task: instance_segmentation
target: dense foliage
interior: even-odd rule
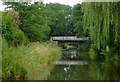
[[[61,49],[55,45],[43,43],[46,41],[52,36],[73,36],[82,37],[89,36],[90,40],[83,43],[85,44],[80,44],[80,46],[78,49],[80,52],[77,57],[85,60],[89,60],[88,56],[89,58],[88,52],[93,60],[107,60],[111,59],[118,60],[118,50],[120,37],[118,33],[118,3],[116,2],[83,2],[85,3],[75,5],[73,8],[68,5],[64,5],[56,3],[44,4],[41,2],[33,2],[35,3],[27,2],[22,2],[22,0],[18,0],[21,2],[6,2],[3,4],[7,5],[8,10],[4,12],[0,12],[1,15],[2,13],[2,19],[0,15],[0,17],[2,20],[2,31],[3,37],[1,38],[0,36],[0,43],[2,38],[3,40],[3,45],[0,44],[1,47],[2,45],[2,69],[0,68],[0,74],[2,70],[2,75],[3,79],[35,79],[41,80],[46,79],[50,72],[53,67],[53,63],[59,59],[61,54]],[[104,78],[111,79],[117,79],[119,78],[115,76],[113,77],[107,75],[112,74],[112,73],[116,74],[116,71],[114,71],[117,67],[117,65],[114,65],[115,69],[111,72],[111,68],[112,64],[111,63],[105,64],[107,63],[103,63],[104,65],[99,66],[104,69],[102,74],[101,75],[100,70],[96,65],[95,69],[91,64],[90,68],[92,71],[90,74],[86,68],[82,71],[80,70],[83,70],[78,68],[82,66],[75,67],[76,71],[71,75],[75,76],[69,79],[71,79],[75,77],[79,80],[79,76],[81,76],[81,74],[85,74],[86,77],[86,71],[94,78],[98,80],[103,80]],[[94,73],[92,72],[97,69],[98,70]],[[71,72],[63,72],[66,73],[64,75]],[[60,76],[60,78],[64,78],[64,76]],[[78,75],[77,76],[74,74],[78,73]],[[96,64],[93,63],[94,67]],[[83,75],[82,77],[86,79]],[[62,70],[60,73],[64,71]],[[88,74],[87,77],[89,77]],[[13,46],[10,45],[15,45]],[[0,57],[1,59],[1,54]],[[102,66],[107,66],[105,67]]]
[[[51,36],[71,36],[76,34],[77,37],[80,37],[89,36],[92,43],[90,52],[93,54],[92,52],[96,53],[94,54],[96,55],[91,55],[94,60],[98,55],[102,56],[102,59],[107,59],[112,58],[116,59],[118,58],[116,54],[118,54],[119,35],[118,34],[118,3],[116,2],[109,2],[105,3],[101,2],[83,2],[85,3],[75,5],[73,8],[67,5],[63,5],[56,3],[44,4],[41,2],[35,2],[32,4],[29,2],[4,2],[7,6],[7,8],[11,8],[13,9],[12,11],[8,11],[3,13],[3,21],[2,26],[3,30],[3,34],[5,38],[9,43],[14,45],[19,44],[24,44],[30,41],[32,42],[39,41],[44,41],[48,40]]]
[[[8,5],[8,8],[11,8],[18,12],[20,17],[21,23],[19,26],[21,30],[25,33],[30,40],[30,41],[34,42],[35,41],[42,41],[48,39],[50,29],[47,25],[47,21],[45,17],[44,16],[45,12],[43,11],[44,5],[41,1],[41,3],[39,2],[34,2],[34,4],[33,4],[26,2],[5,2],[6,5]]]
[[[48,25],[47,27],[47,18],[45,14],[44,7],[45,5],[42,3],[36,2],[32,4],[27,2],[5,2],[8,8],[13,8],[9,10],[4,11],[6,12],[0,12],[0,14],[2,13],[2,32],[3,38],[2,36],[3,41],[2,46],[2,69],[0,68],[0,73],[2,71],[2,79],[26,79],[43,80],[47,79],[47,75],[49,75],[51,70],[53,69],[54,65],[53,63],[59,59],[61,55],[61,49],[58,47],[52,44],[40,43],[38,42],[42,42],[48,40],[49,38],[50,29]],[[0,39],[1,41],[1,36]],[[0,57],[1,59],[1,55]]]
[[[101,2],[84,2],[82,5],[83,12],[84,14],[83,18],[84,26],[83,26],[85,33],[88,29],[89,31],[90,36],[89,36],[93,44],[92,46],[94,51],[98,54],[104,54],[105,58],[109,59],[109,58],[113,57],[111,58],[116,58],[118,53],[118,48],[119,44],[118,46],[119,41],[118,28],[118,3],[116,2],[109,2],[105,3]],[[95,55],[97,56],[99,55]]]
[[[49,3],[51,4],[46,4],[45,9],[46,13],[46,17],[47,16],[49,20],[48,24],[51,29],[51,31],[50,35],[53,36],[60,36],[69,35],[73,35],[73,31],[71,21],[70,23],[71,17],[71,12],[72,8],[71,7],[67,5],[62,5],[57,3],[53,4],[55,3]]]
[[[83,35],[82,18],[81,5],[79,4],[77,5],[73,8],[67,5],[63,5],[56,3],[54,4],[52,3],[44,5],[42,2],[35,2],[32,4],[28,2],[5,2],[5,5],[7,5],[7,8],[11,8],[15,10],[15,12],[18,12],[19,14],[19,19],[21,23],[18,25],[19,27],[25,34],[29,39],[29,40],[33,42],[38,41],[45,41],[49,39],[51,35],[52,36],[75,36],[75,35],[78,31],[77,37],[78,36],[81,35],[81,38]],[[81,33],[79,33],[78,30],[81,30]],[[76,29],[74,32],[75,27]]]
[[[83,31],[83,21],[82,20],[83,14],[81,6],[81,4],[78,4],[74,6],[72,10],[72,15],[71,20],[73,25],[72,29],[74,30],[77,37],[84,37],[85,35],[85,33]]]
[[[19,26],[21,22],[19,19],[19,14],[17,12],[11,11],[6,11],[8,12],[3,12],[2,15],[2,32],[4,37],[8,42],[9,44],[14,45],[21,44],[25,44],[29,42],[28,38],[27,37],[24,33],[25,32],[22,32],[20,28],[19,27]]]

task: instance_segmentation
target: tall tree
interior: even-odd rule
[[[71,7],[67,5],[62,5],[57,3],[53,4],[55,3],[49,3],[51,4],[46,4],[45,11],[46,9],[46,15],[49,19],[49,20],[48,24],[51,29],[51,31],[50,35],[54,36],[58,36],[63,35],[61,36],[66,35],[70,35],[70,27],[71,29],[70,25],[69,20],[70,22],[71,14]]]
[[[73,24],[73,28],[71,29],[73,29],[75,33],[73,34],[76,34],[78,38],[79,37],[83,37],[85,35],[83,29],[83,21],[82,20],[83,14],[81,6],[81,4],[78,4],[74,6],[72,10],[72,15],[71,20]]]
[[[45,12],[43,11],[44,5],[42,2],[34,2],[33,4],[26,2],[5,2],[6,5],[8,5],[8,8],[12,8],[16,11],[19,12],[21,23],[20,27],[23,32],[27,35],[31,42],[32,41],[43,41],[47,36],[48,38],[50,29],[47,25],[47,21],[45,17],[44,18],[44,14]]]
[[[84,22],[84,31],[89,30],[90,38],[92,40],[94,48],[96,48],[96,51],[97,49],[99,53],[102,52],[108,52],[117,53],[119,40],[117,39],[119,38],[118,31],[118,3],[116,2],[91,2],[87,3],[89,2],[84,2],[82,5],[83,10],[84,14],[83,20]],[[114,55],[109,53],[106,57],[109,56],[114,56]]]
[[[10,11],[2,12],[2,32],[3,36],[7,41],[9,44],[14,45],[21,44],[25,44],[29,42],[28,38],[27,37],[24,33],[24,31],[23,33],[19,27],[19,25],[21,22],[19,19],[19,14],[17,12],[9,10]]]

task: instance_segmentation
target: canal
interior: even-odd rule
[[[51,72],[47,79],[50,80],[118,80],[120,75],[118,72],[120,72],[119,68],[120,68],[118,63],[113,61],[105,62],[101,62],[91,61],[89,60],[89,55],[88,54],[86,50],[86,52],[84,51],[78,51],[76,46],[67,45],[67,49],[66,50],[64,46],[61,48],[63,48],[62,59],[61,57],[60,61],[86,61],[89,63],[86,65],[87,64],[83,65],[85,64],[79,65],[56,65],[52,71]],[[84,57],[83,55],[84,55],[88,56],[88,58]]]

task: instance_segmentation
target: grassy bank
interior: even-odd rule
[[[41,43],[33,43],[26,46],[10,47],[8,47],[7,42],[3,41],[2,48],[2,75],[3,79],[27,79],[42,80],[47,79],[47,75],[49,75],[51,70],[53,69],[54,65],[53,63],[59,59],[61,55],[59,54],[61,54],[61,50],[60,48],[56,46],[51,44]]]

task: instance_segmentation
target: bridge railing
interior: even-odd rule
[[[52,37],[52,40],[79,40],[77,41],[81,40],[80,41],[84,40],[88,40],[90,38],[88,37],[78,38],[74,36],[59,36],[57,37]]]

